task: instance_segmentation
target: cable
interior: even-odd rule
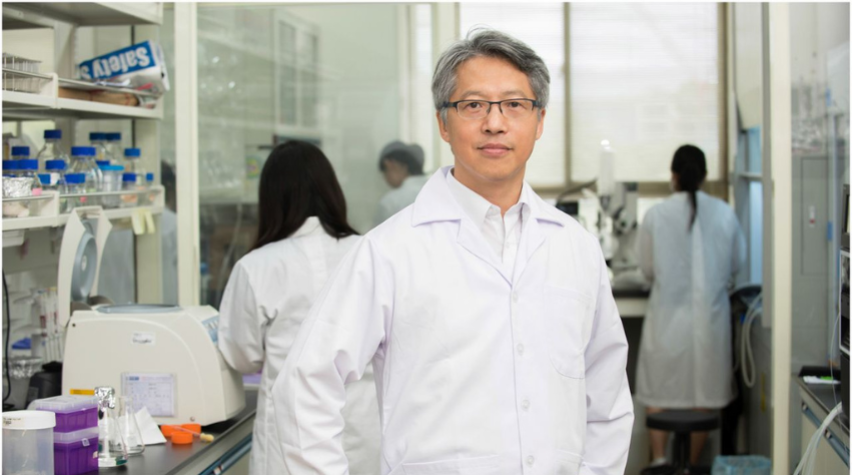
[[[757,315],[762,314],[762,305],[758,308],[758,304],[762,302],[762,291],[752,302],[749,306],[744,321],[740,339],[741,347],[740,358],[738,358],[736,367],[742,362],[742,375],[744,384],[749,388],[753,388],[756,380],[756,370],[750,336],[751,327]]]
[[[4,348],[4,359],[6,372],[5,372],[8,390],[9,390],[8,394],[4,394],[3,399],[4,403],[11,395],[12,390],[11,385],[9,361],[9,343],[11,330],[10,315],[9,295],[5,272],[2,272],[3,287],[5,298],[6,322],[5,321],[6,329]]]
[[[817,430],[813,435],[793,475],[813,475],[816,458],[817,449],[823,434],[831,423],[842,410],[842,405],[838,404],[828,415]]]

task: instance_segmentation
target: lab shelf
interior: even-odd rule
[[[163,116],[162,106],[160,105],[153,109],[125,106],[73,99],[61,98],[51,95],[10,91],[2,91],[3,116],[7,118],[21,120],[41,120],[62,117],[82,119],[142,119],[161,120]]]
[[[27,230],[65,226],[69,217],[69,213],[56,216],[16,218],[3,218],[2,223],[2,229],[4,233],[8,231]],[[162,206],[143,206],[141,207],[114,209],[109,209],[104,211],[105,216],[111,220],[116,220],[129,218],[138,211],[143,210],[149,211],[153,214],[160,214],[164,211]]]
[[[6,3],[3,7],[3,29],[48,28],[52,27],[57,20],[80,26],[156,25],[162,25],[163,11],[162,2],[142,3],[108,3],[89,2],[85,3]]]
[[[2,218],[2,228],[5,238],[8,231],[28,230],[63,226],[68,222],[69,213],[59,214],[58,199],[60,195],[56,195],[55,192],[46,192],[43,197],[3,199],[4,203],[15,201],[46,202],[40,216],[34,216],[18,218],[6,217]],[[134,207],[130,208],[104,209],[104,215],[111,220],[117,220],[130,218],[138,212],[149,212],[153,214],[161,214],[163,210],[163,187],[159,185],[148,190],[133,192],[137,194],[156,193],[157,197],[153,205]],[[131,193],[126,191],[119,192],[104,192],[85,195],[90,197],[105,196],[117,196]],[[61,195],[61,199],[66,198],[82,195]]]

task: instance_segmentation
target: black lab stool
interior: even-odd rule
[[[691,432],[713,431],[719,427],[719,419],[717,413],[686,410],[670,410],[654,414],[647,414],[646,419],[646,426],[651,429],[674,432],[673,462],[672,464],[679,474],[691,473],[690,458]]]

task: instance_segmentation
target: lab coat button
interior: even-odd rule
[[[524,411],[528,410],[530,406],[530,402],[528,399],[524,399],[521,404]]]
[[[534,457],[530,455],[531,456],[528,456],[526,460],[526,464],[530,467],[532,467],[535,461]]]
[[[512,301],[515,303],[517,303],[519,299],[517,292],[513,292],[512,295]]]
[[[517,350],[519,355],[523,355],[524,351],[524,345],[522,344],[518,344],[517,346]]]

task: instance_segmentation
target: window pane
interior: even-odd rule
[[[668,181],[671,157],[678,146],[689,142],[699,147],[706,153],[709,180],[719,179],[719,156],[718,94],[719,90],[717,8],[716,3],[690,4],[623,4],[571,3],[570,8],[570,54],[571,174],[574,181],[590,180],[597,176],[601,140],[609,140],[615,152],[616,162],[615,177],[617,181]]]
[[[551,77],[550,98],[545,121],[544,133],[537,143],[526,169],[526,179],[532,186],[563,186],[565,182],[565,58],[564,5],[560,3],[536,4],[532,3],[516,4],[493,4],[461,3],[459,7],[460,17],[460,36],[465,37],[470,29],[479,26],[485,26],[500,30],[523,41],[533,48],[546,63]]]

